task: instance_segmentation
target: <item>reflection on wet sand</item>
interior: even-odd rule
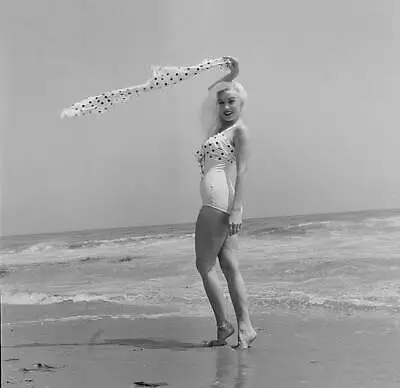
[[[244,388],[248,387],[248,380],[251,370],[249,359],[250,355],[248,351],[235,350],[230,347],[221,347],[215,349],[216,365],[216,373],[214,381],[210,386],[212,388],[222,388],[226,387],[233,388]]]

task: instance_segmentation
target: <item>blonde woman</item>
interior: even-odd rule
[[[235,255],[237,240],[242,223],[245,178],[250,150],[248,130],[241,118],[242,110],[245,104],[247,96],[243,86],[234,80],[239,73],[239,65],[236,59],[229,57],[230,73],[209,87],[209,94],[202,106],[202,122],[206,135],[206,140],[196,154],[200,165],[201,173],[200,191],[203,205],[199,213],[196,224],[195,237],[196,267],[201,276],[206,293],[214,313],[217,325],[217,339],[209,342],[209,346],[221,346],[226,344],[226,339],[234,334],[235,330],[233,325],[226,317],[223,294],[216,271],[217,258],[227,282],[238,325],[238,343],[236,347],[245,349],[256,339],[256,333],[251,323],[245,286]]]

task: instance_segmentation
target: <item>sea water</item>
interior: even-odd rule
[[[130,305],[129,312],[133,307],[168,308],[171,313],[190,315],[208,315],[210,310],[200,277],[195,268],[194,243],[194,224],[187,224],[140,227],[3,237],[0,250],[0,281],[3,306],[12,305],[38,305],[104,302],[114,306]],[[245,281],[252,311],[261,311],[278,306],[289,309],[306,308],[395,312],[400,311],[400,210],[383,210],[270,218],[245,219],[239,240],[237,255]],[[226,281],[219,271],[227,298]]]

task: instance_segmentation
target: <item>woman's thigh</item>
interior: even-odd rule
[[[196,222],[195,239],[195,244],[196,260],[208,261],[213,265],[228,235],[228,225],[229,215],[217,209],[208,206],[204,206],[200,211]]]

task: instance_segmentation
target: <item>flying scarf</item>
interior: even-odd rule
[[[60,118],[69,117],[83,116],[95,113],[102,114],[116,104],[126,102],[133,97],[137,97],[142,93],[164,88],[168,87],[177,83],[194,77],[205,71],[217,68],[224,70],[229,69],[229,59],[225,57],[215,59],[205,60],[199,64],[194,66],[167,66],[163,67],[157,66],[152,66],[153,76],[145,83],[140,85],[128,87],[111,91],[95,96],[89,97],[63,110]]]

